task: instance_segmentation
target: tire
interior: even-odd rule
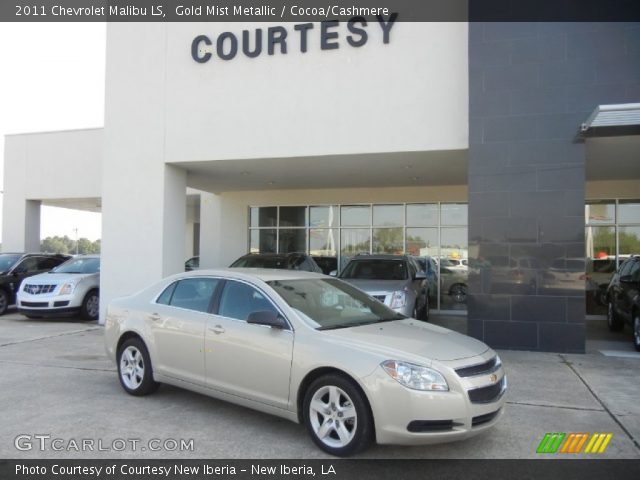
[[[99,291],[95,289],[88,292],[85,296],[82,303],[80,311],[80,315],[82,319],[89,320],[97,320],[99,315]]]
[[[624,323],[617,315],[615,311],[613,300],[609,300],[607,310],[607,321],[608,327],[610,331],[621,331],[624,327]]]
[[[153,374],[152,367],[148,351],[141,339],[137,338],[131,338],[123,343],[118,351],[117,361],[118,369],[118,376],[121,384],[125,391],[130,394],[136,396],[144,396],[152,393],[158,388],[159,384],[153,380]]]
[[[338,374],[329,374],[314,380],[306,391],[303,406],[303,416],[305,425],[313,441],[321,450],[332,455],[341,457],[348,456],[366,449],[372,442],[374,438],[374,426],[368,403],[363,393],[350,379]]]
[[[0,290],[0,315],[4,315],[6,312],[8,308],[9,304],[9,296],[6,291],[2,290]]]
[[[467,289],[466,285],[462,284],[455,284],[449,289],[449,294],[456,303],[465,303],[467,294]]]
[[[632,326],[633,328],[633,336],[634,346],[636,351],[640,352],[640,312],[636,310],[634,313]]]

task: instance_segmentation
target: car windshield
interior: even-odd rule
[[[231,266],[233,268],[256,268],[279,269],[289,269],[287,257],[283,256],[255,256],[251,256],[243,257],[235,261]]]
[[[1,254],[0,257],[0,272],[5,272],[11,269],[16,262],[21,258],[21,255]]]
[[[351,285],[336,279],[313,278],[315,279],[279,280],[267,282],[285,301],[316,329],[321,330],[344,328],[403,319],[407,317],[392,310]]]
[[[352,260],[345,268],[339,278],[352,279],[389,280],[404,280],[408,278],[406,263],[404,260],[378,259],[368,259],[364,260]]]
[[[75,258],[77,259],[72,259],[66,262],[52,270],[48,273],[86,274],[98,273],[100,270],[100,258]]]

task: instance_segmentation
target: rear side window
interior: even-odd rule
[[[206,278],[191,278],[178,281],[166,288],[157,301],[158,303],[180,308],[201,312],[208,312],[210,303],[219,281],[218,279]]]
[[[38,260],[38,270],[48,270],[53,268],[59,265],[65,261],[65,258],[39,257]]]
[[[169,305],[170,303],[171,297],[175,288],[178,282],[174,282],[166,288],[158,298],[156,302],[156,303],[165,305]]]

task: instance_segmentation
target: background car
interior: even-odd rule
[[[52,254],[46,254],[2,253],[0,256],[0,315],[4,314],[9,306],[15,304],[16,300],[16,294],[22,281],[26,278],[44,272],[48,271],[69,259],[70,255]]]
[[[428,292],[429,286],[426,274],[412,257],[405,255],[358,255],[350,260],[348,264],[337,277],[359,288],[386,305],[393,310],[406,316],[427,321],[429,315],[429,297]]]
[[[632,256],[621,265],[618,271],[613,277],[608,288],[607,293],[608,308],[607,319],[610,330],[615,331],[621,331],[624,327],[625,323],[631,324],[632,328],[634,346],[637,351],[640,351],[640,256]]]
[[[503,412],[507,379],[497,353],[480,341],[441,327],[403,317],[348,283],[320,274],[287,270],[229,269],[184,273],[165,279],[132,296],[112,301],[106,311],[105,344],[108,356],[116,363],[121,386],[129,395],[142,396],[154,392],[161,381],[304,424],[315,445],[331,455],[346,456],[365,449],[370,443],[416,445],[460,440],[486,431],[496,424]]]
[[[97,320],[99,313],[100,256],[96,255],[79,255],[48,272],[30,277],[23,281],[17,295],[17,304],[19,312],[30,318],[39,318],[47,316],[77,315],[87,320]]]
[[[231,264],[229,268],[257,268],[278,269],[293,270],[323,273],[322,269],[318,265],[311,256],[304,253],[253,253],[242,256]]]
[[[185,262],[185,271],[190,271],[199,269],[199,263],[200,259],[199,256],[195,256],[190,258]]]

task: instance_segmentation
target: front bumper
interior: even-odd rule
[[[33,295],[20,291],[16,303],[19,313],[44,316],[67,315],[79,313],[81,306],[81,301],[74,294],[66,295],[44,294]]]
[[[406,388],[388,375],[382,368],[378,368],[364,380],[374,417],[377,443],[384,444],[411,445],[419,445],[450,442],[469,438],[488,430],[496,424],[503,415],[507,380],[504,371],[501,367],[493,373],[495,380],[489,375],[467,378],[454,378],[455,373],[441,371],[446,377],[450,390],[446,392],[419,391]],[[498,387],[499,393],[484,403],[472,402],[468,393],[476,389],[493,387]]]

